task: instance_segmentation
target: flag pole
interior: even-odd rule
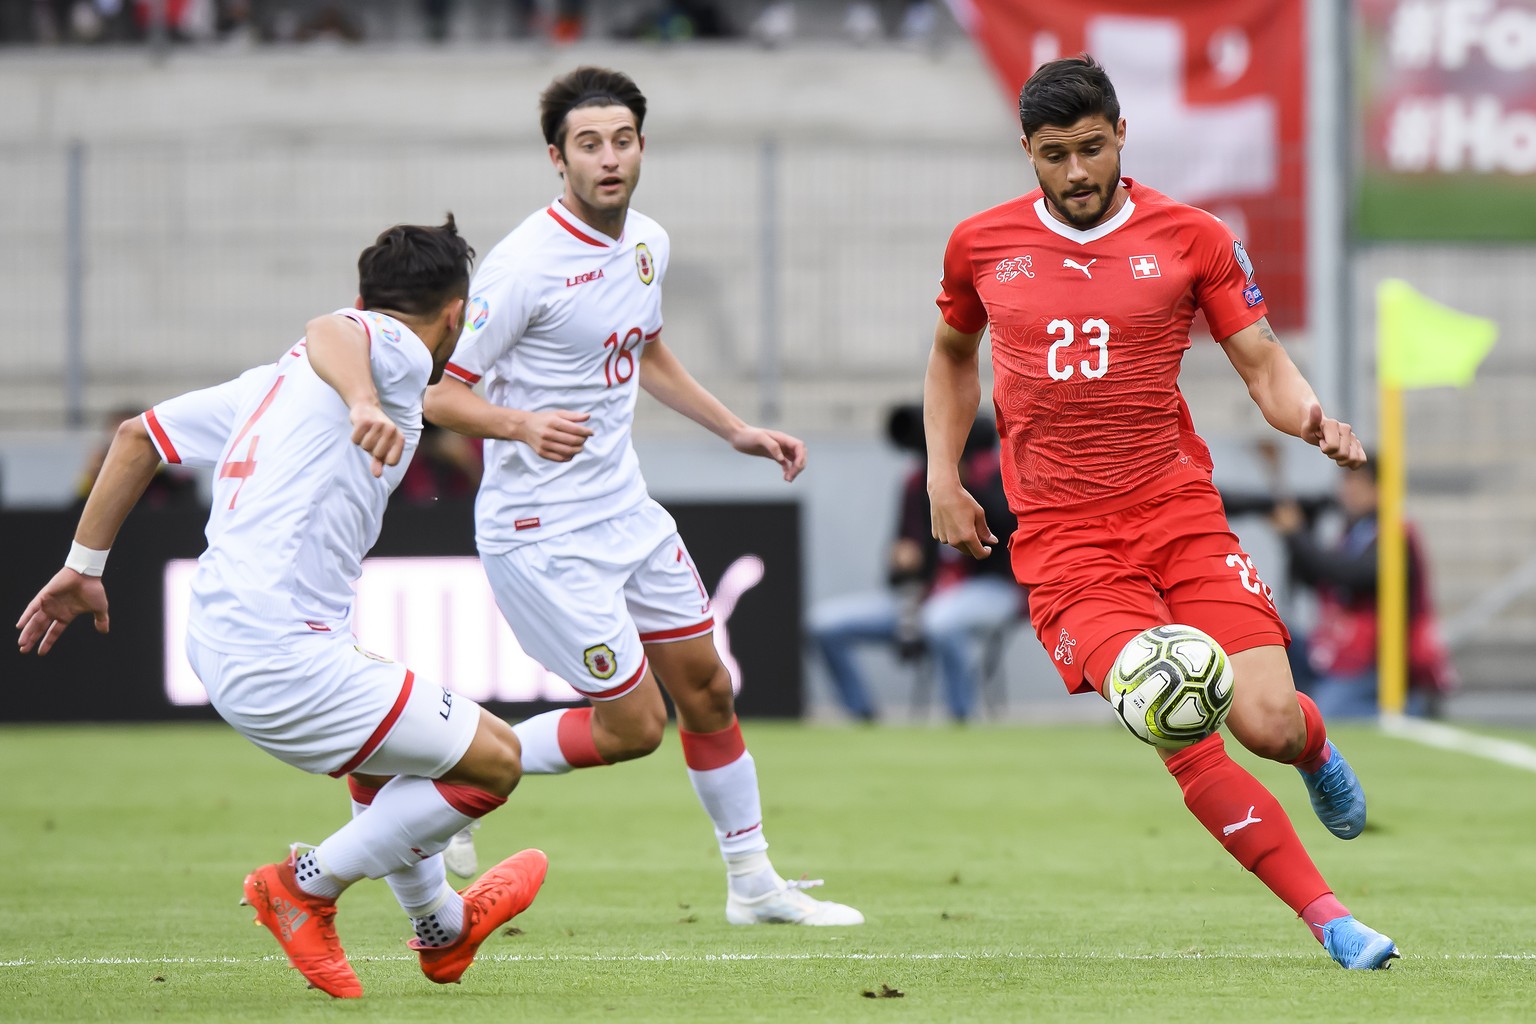
[[[1382,380],[1379,391],[1380,442],[1377,447],[1378,507],[1378,566],[1377,589],[1378,628],[1378,701],[1383,717],[1401,716],[1405,710],[1407,693],[1407,566],[1403,511],[1406,493],[1406,449],[1402,389]]]

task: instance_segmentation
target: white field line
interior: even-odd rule
[[[1380,723],[1383,733],[1430,746],[1468,754],[1536,773],[1536,749],[1522,743],[1478,735],[1452,726],[1399,715],[1383,715]]]
[[[856,962],[995,961],[1195,961],[1315,959],[1316,954],[1227,954],[1173,953],[1162,954],[1038,953],[1007,952],[995,953],[944,952],[940,953],[775,953],[631,954],[617,955],[583,954],[479,955],[476,962],[527,963],[618,963],[665,962],[688,963],[813,961]],[[252,957],[109,957],[0,960],[0,968],[117,965],[162,965],[243,964],[287,961],[281,954]],[[1441,955],[1440,961],[1536,960],[1536,952]],[[416,956],[355,956],[357,962],[416,962]]]

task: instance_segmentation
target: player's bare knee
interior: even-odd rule
[[[627,722],[622,732],[615,735],[613,749],[603,751],[605,758],[610,761],[619,761],[637,759],[648,755],[658,749],[664,736],[666,718],[664,708],[660,714],[638,717]]]
[[[1235,737],[1250,751],[1260,757],[1283,762],[1291,760],[1301,752],[1306,736],[1305,723],[1293,698],[1289,702],[1281,701],[1266,702],[1256,707],[1247,708],[1242,716],[1234,715],[1228,726]]]
[[[734,712],[734,696],[731,676],[723,664],[716,660],[713,664],[699,667],[699,671],[689,680],[687,686],[671,691],[674,698],[690,723],[719,722],[717,728],[727,727]]]
[[[486,787],[488,791],[503,797],[509,795],[516,787],[522,776],[522,770],[519,744],[509,728],[508,733],[511,742],[503,741],[497,745],[495,754],[489,766],[491,777]]]
[[[474,787],[503,798],[511,793],[520,780],[522,773],[520,743],[510,725],[483,710],[475,736],[463,758],[447,773],[442,776],[442,781]]]

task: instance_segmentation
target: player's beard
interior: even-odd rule
[[[1048,202],[1063,219],[1076,228],[1087,229],[1094,227],[1102,221],[1111,206],[1115,191],[1120,181],[1121,161],[1116,157],[1113,174],[1104,186],[1094,186],[1098,202],[1075,213],[1069,206],[1064,195],[1053,191],[1037,173],[1037,179]]]

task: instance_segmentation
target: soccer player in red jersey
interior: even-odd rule
[[[1193,316],[1199,309],[1268,422],[1344,466],[1358,467],[1366,455],[1350,426],[1329,416],[1274,334],[1247,253],[1221,220],[1120,175],[1126,128],[1112,84],[1101,65],[1086,55],[1044,63],[1020,91],[1021,141],[1041,187],[960,223],[945,252],[939,319],[924,386],[933,535],[977,558],[996,542],[975,499],[961,485],[956,464],[979,401],[978,350],[983,330],[990,330],[1005,487],[1020,524],[1009,545],[1015,576],[1029,589],[1032,625],[1071,692],[1102,691],[1110,668],[1126,643],[1149,626],[1183,622],[1209,633],[1229,654],[1236,697],[1226,723],[1233,737],[1259,756],[1298,767],[1321,821],[1339,838],[1355,838],[1364,827],[1365,801],[1357,777],[1331,741],[1315,705],[1295,690],[1284,651],[1289,639],[1267,588],[1229,527],[1211,477],[1212,463],[1176,383]],[[1180,750],[1158,750],[1192,813],[1230,853],[1300,916],[1343,968],[1378,969],[1398,954],[1393,941],[1352,918],[1320,875],[1276,798],[1226,753],[1219,733]]]

